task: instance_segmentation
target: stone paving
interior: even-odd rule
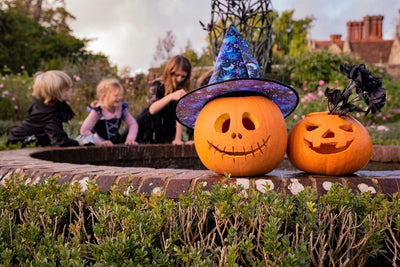
[[[230,184],[234,183],[242,185],[243,189],[253,188],[261,192],[268,190],[274,190],[286,194],[296,194],[308,186],[312,187],[321,195],[326,193],[334,183],[346,184],[355,192],[363,192],[370,191],[374,194],[378,193],[391,194],[400,191],[400,146],[374,146],[371,162],[379,162],[391,167],[378,170],[361,170],[350,176],[326,176],[310,174],[295,170],[283,170],[277,169],[263,176],[253,177],[234,177],[227,179],[208,170],[198,170],[150,167],[121,167],[89,164],[93,158],[100,158],[96,164],[129,157],[139,159],[146,157],[159,158],[196,158],[197,156],[193,145],[174,146],[166,143],[166,145],[158,145],[122,146],[111,148],[94,147],[72,148],[34,148],[0,151],[0,183],[4,184],[5,180],[14,175],[22,175],[26,184],[32,185],[43,181],[50,177],[59,177],[59,183],[68,183],[79,182],[84,190],[88,180],[100,186],[101,190],[109,190],[113,184],[125,183],[130,180],[130,190],[148,195],[155,193],[161,193],[170,198],[178,199],[180,195],[187,195],[189,191],[195,190],[199,184],[203,183],[203,190],[209,191],[217,183],[223,180]],[[43,159],[49,157],[56,162]],[[83,162],[87,164],[77,164]]]

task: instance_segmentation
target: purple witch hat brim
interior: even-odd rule
[[[274,102],[280,109],[284,117],[286,117],[295,109],[298,104],[299,99],[298,94],[293,88],[280,82],[274,80],[257,78],[245,78],[243,79],[229,80],[207,85],[192,91],[182,97],[178,102],[176,108],[176,116],[178,121],[187,127],[194,128],[197,117],[204,105],[215,98],[234,93],[247,92],[254,93],[254,95],[261,94]]]

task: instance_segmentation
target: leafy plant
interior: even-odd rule
[[[33,186],[24,185],[24,177],[12,176],[0,184],[0,265],[81,265],[200,266],[217,264],[222,265],[237,266],[331,266],[344,265],[353,266],[374,265],[382,266],[400,263],[400,248],[397,241],[400,235],[400,199],[398,193],[390,197],[368,193],[354,193],[348,188],[335,184],[326,195],[320,197],[310,187],[294,196],[288,196],[266,189],[265,193],[243,188],[239,185],[231,185],[229,176],[207,192],[201,183],[196,190],[174,201],[158,194],[146,196],[128,190],[130,182],[117,186],[108,191],[102,191],[95,183],[88,182],[86,192],[77,183],[60,185],[55,177]]]

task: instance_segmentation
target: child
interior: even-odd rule
[[[108,146],[112,146],[113,144],[124,143],[128,145],[134,145],[138,143],[135,141],[138,130],[138,125],[135,119],[131,115],[128,110],[128,103],[122,103],[123,88],[117,79],[105,79],[100,82],[97,87],[97,95],[100,101],[95,107],[91,109],[88,116],[81,126],[80,133],[84,138],[93,138],[96,145]],[[120,135],[119,130],[122,120],[124,120],[129,129],[126,137]]]
[[[137,117],[139,128],[137,139],[138,143],[170,143],[179,145],[184,143],[182,139],[183,127],[175,118],[175,107],[177,100],[190,90],[191,64],[187,58],[181,55],[178,55],[171,58],[168,62],[164,70],[163,76],[152,83],[149,88],[149,92],[148,96],[149,106],[143,109]]]
[[[34,84],[34,100],[32,105],[28,111],[28,118],[18,126],[12,129],[7,139],[7,144],[21,142],[24,146],[35,141],[37,146],[46,146],[51,145],[64,147],[69,146],[74,146],[83,145],[83,141],[77,141],[69,138],[63,128],[63,122],[69,122],[75,115],[66,101],[70,101],[72,96],[72,79],[64,72],[55,70],[45,72],[41,72],[35,75]]]

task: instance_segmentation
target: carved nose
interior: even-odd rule
[[[329,130],[321,137],[324,138],[334,138],[335,137],[335,133]]]
[[[231,138],[232,136],[232,140],[233,139],[237,138],[242,139],[242,137],[241,133],[235,134],[237,133],[232,133]]]

